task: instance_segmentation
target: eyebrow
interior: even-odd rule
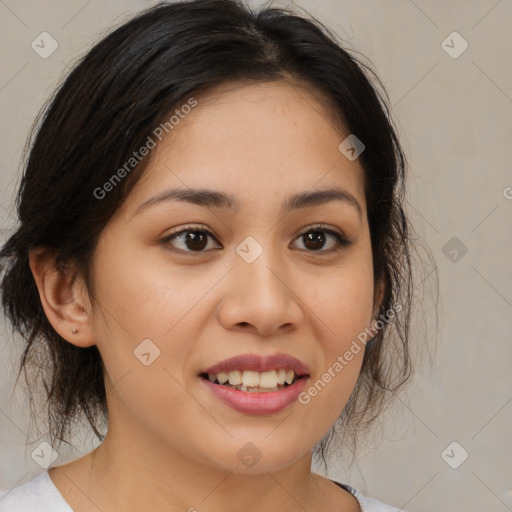
[[[136,215],[149,208],[165,202],[172,201],[188,202],[199,206],[230,209],[237,211],[240,206],[233,195],[213,190],[205,189],[193,189],[189,188],[185,189],[178,188],[168,190],[145,201],[138,207],[134,215]],[[292,210],[297,209],[320,205],[333,201],[341,201],[351,206],[356,209],[360,218],[363,214],[362,209],[358,201],[351,193],[344,189],[336,187],[322,190],[310,191],[301,192],[293,195],[286,199],[281,208],[281,214],[286,214]]]

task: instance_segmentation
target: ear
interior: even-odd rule
[[[49,322],[59,335],[74,345],[84,347],[95,345],[95,338],[92,327],[92,310],[82,279],[73,279],[63,271],[56,268],[54,255],[45,248],[38,247],[29,251],[29,264],[37,286],[43,309]]]

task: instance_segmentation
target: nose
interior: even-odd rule
[[[274,257],[271,250],[265,249],[259,257],[250,264],[236,254],[234,259],[233,268],[229,275],[229,284],[219,310],[219,319],[226,330],[236,330],[249,331],[264,337],[274,336],[286,333],[297,328],[303,319],[301,303],[298,293],[294,288],[290,270],[286,266],[281,258]]]

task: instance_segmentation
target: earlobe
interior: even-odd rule
[[[55,259],[51,252],[42,248],[36,248],[29,251],[29,264],[37,286],[42,306],[48,320],[57,333],[72,344],[81,347],[87,347],[95,344],[92,328],[91,313],[84,303],[83,297],[77,296],[75,292],[76,279],[61,270],[57,269],[55,265]]]

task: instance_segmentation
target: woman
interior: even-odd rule
[[[71,422],[82,414],[103,442],[94,451],[66,464],[54,466],[28,483],[11,490],[0,499],[0,510],[104,511],[130,510],[247,511],[391,511],[396,509],[311,471],[312,456],[325,450],[337,426],[348,443],[381,412],[385,400],[409,378],[408,332],[412,293],[410,228],[402,207],[405,160],[383,100],[364,67],[317,22],[274,8],[255,13],[238,1],[200,0],[160,5],[139,14],[99,42],[72,71],[53,99],[33,141],[18,197],[20,228],[4,245],[1,256],[11,259],[2,282],[3,305],[13,325],[27,340],[22,366],[27,372],[38,359],[45,364],[52,446],[68,437]]]

